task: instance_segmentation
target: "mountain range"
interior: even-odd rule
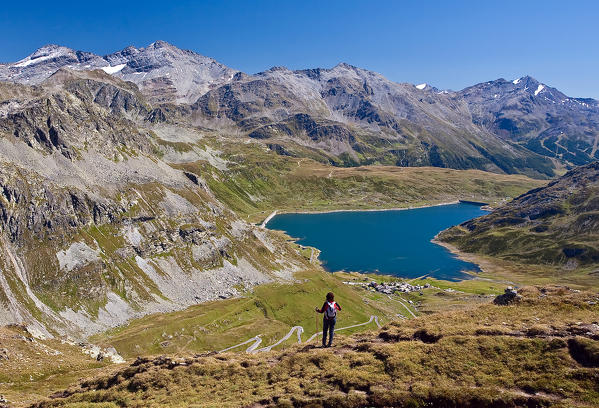
[[[375,73],[342,63],[331,69],[291,70],[277,67],[251,76],[227,67],[211,59],[160,41],[145,48],[131,48],[103,57],[58,46],[45,46],[18,62],[0,66],[0,325],[22,323],[49,337],[64,334],[85,337],[150,313],[180,310],[197,303],[236,296],[255,285],[275,281],[293,281],[294,272],[316,267],[288,238],[250,223],[281,207],[339,208],[341,202],[380,207],[419,205],[489,195],[501,200],[543,183],[526,177],[473,171],[402,169],[394,166],[428,166],[485,170],[547,178],[567,167],[596,158],[598,102],[565,97],[556,90],[527,77],[514,81],[497,80],[456,92],[442,91],[428,85],[397,84]],[[341,168],[363,164],[389,165],[354,168]]]
[[[427,84],[415,85],[390,81],[380,74],[342,63],[330,69],[319,68],[293,71],[283,67],[275,67],[257,74],[249,75],[191,51],[184,51],[161,40],[142,48],[128,47],[111,55],[101,56],[54,45],[45,46],[18,62],[0,65],[0,80],[22,84],[37,86],[47,81],[60,70],[88,71],[101,70],[108,75],[135,84],[154,108],[145,119],[152,121],[211,129],[225,135],[249,137],[259,141],[280,154],[311,158],[338,166],[377,164],[404,166],[431,166],[464,169],[472,168],[505,173],[519,173],[541,178],[552,177],[562,169],[587,163],[599,158],[599,104],[597,100],[568,97],[559,91],[528,76],[511,81],[500,79],[474,85],[460,91],[440,90]],[[0,112],[10,110],[11,101],[3,101]]]

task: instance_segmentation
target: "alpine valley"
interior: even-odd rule
[[[128,47],[105,57],[56,45],[46,45],[18,62],[0,64],[0,391],[8,406],[122,407],[127,406],[495,406],[596,406],[599,402],[598,250],[599,228],[599,100],[570,97],[530,76],[489,81],[458,91],[391,81],[377,73],[342,63],[334,67],[292,71],[280,66],[252,75],[158,40],[144,48]],[[461,201],[487,203],[490,213],[440,233],[434,240],[483,270],[472,279],[450,282],[426,277],[416,280],[350,272],[326,273],[318,259],[318,249],[300,245],[287,235],[260,225],[271,213],[407,208]],[[334,352],[314,348],[300,336],[315,333],[313,309],[329,289],[343,302],[344,331]],[[383,326],[378,332],[354,333]]]

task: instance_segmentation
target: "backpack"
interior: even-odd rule
[[[327,302],[327,306],[328,306],[325,311],[325,315],[328,319],[332,319],[336,317],[337,311],[336,306],[335,308],[335,303],[334,301],[332,302]]]

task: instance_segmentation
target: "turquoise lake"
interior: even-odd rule
[[[447,228],[487,213],[477,205],[463,203],[405,210],[377,211],[352,211],[311,214],[281,214],[274,217],[266,224],[269,229],[282,230],[295,237],[299,244],[316,247],[321,251],[320,258],[327,271],[343,271],[372,272],[410,278],[426,275],[439,279],[454,280],[469,278],[463,271],[480,271],[477,265],[460,260],[443,247],[431,242],[435,235]]]

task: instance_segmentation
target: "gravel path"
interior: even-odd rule
[[[402,302],[403,298],[402,300],[392,298],[392,297],[388,295],[388,298],[393,301],[400,303],[415,319],[416,316],[404,302]]]
[[[294,332],[296,332],[298,344],[302,342],[301,337],[304,332],[304,328],[301,326],[293,326],[288,333],[279,340],[273,344],[259,349],[257,347],[262,343],[261,335],[258,335],[243,342],[219,351],[218,353],[222,353],[242,346],[247,344],[252,343],[245,351],[248,353],[253,353],[271,351],[271,349],[279,345],[290,338]],[[382,327],[378,320],[378,316],[371,315],[368,321],[350,326],[335,329],[335,332],[366,325],[374,321],[378,328]],[[306,343],[310,342],[316,337],[323,334],[321,332],[317,332],[307,339]]]
[[[236,345],[229,347],[220,351],[218,351],[218,353],[222,353],[233,349],[252,342],[254,343],[246,349],[246,352],[250,353],[253,351],[261,344],[262,340],[260,337],[262,335],[258,335],[256,336]]]

